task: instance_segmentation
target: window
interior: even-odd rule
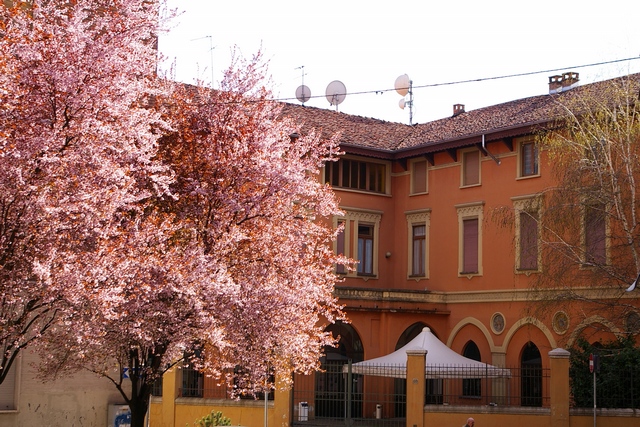
[[[153,381],[151,393],[152,396],[161,397],[163,394],[163,389],[162,391],[163,383],[163,377],[161,376],[157,378]]]
[[[521,211],[519,214],[519,261],[518,268],[521,270],[538,270],[538,223],[537,212],[533,212]]]
[[[522,177],[536,176],[539,174],[538,161],[538,148],[533,140],[528,139],[521,142],[519,148],[519,176]]]
[[[419,194],[427,192],[427,160],[416,160],[411,163],[411,194]]]
[[[182,370],[182,387],[180,395],[182,397],[203,397],[204,389],[204,374],[197,369],[192,361],[201,358],[201,351],[197,350],[193,353],[185,353]]]
[[[341,158],[336,162],[331,162],[326,164],[325,169],[325,181],[334,187],[346,188],[351,189],[379,193],[386,193],[387,183],[387,164],[383,163],[378,163],[355,159],[347,158]]]
[[[336,227],[343,224],[344,230],[337,237],[334,247],[337,254],[343,254],[347,257],[357,260],[356,271],[348,271],[342,266],[337,266],[336,272],[339,274],[345,274],[349,277],[355,277],[360,276],[365,278],[377,275],[378,257],[378,240],[379,228],[382,212],[343,207],[344,216],[334,218],[334,226]]]
[[[373,232],[374,226],[369,224],[363,224],[358,226],[358,236],[357,257],[358,261],[357,272],[359,274],[373,275],[373,249],[374,241]]]
[[[10,368],[4,380],[0,386],[0,411],[15,410],[16,408],[16,372],[20,363],[20,359],[16,359]]]
[[[345,248],[345,221],[339,220],[337,222],[337,226],[342,228],[338,233],[336,240],[335,247],[335,253],[338,255],[346,255]],[[341,264],[336,265],[336,273],[341,274],[346,274],[347,270],[345,266]]]
[[[482,217],[482,211],[484,203],[478,203],[466,204],[456,206],[458,212],[459,230],[459,275],[463,276],[478,275],[482,275],[482,235],[481,231]]]
[[[606,232],[605,207],[601,204],[587,205],[584,210],[584,263],[588,265],[601,265],[606,264]]]
[[[428,277],[428,231],[430,220],[430,210],[421,210],[419,211],[413,211],[405,213],[407,219],[408,229],[408,238],[409,246],[408,255],[408,276],[412,278],[424,278]]]
[[[463,164],[462,177],[462,186],[467,186],[476,185],[480,184],[480,152],[476,150],[472,151],[463,152],[462,157]]]
[[[478,218],[468,218],[463,220],[463,267],[462,272],[463,274],[470,273],[478,273],[478,245],[479,239]]]
[[[481,384],[482,380],[479,378],[473,378],[471,379],[464,379],[462,384],[463,388],[463,392],[462,393],[464,397],[480,398],[481,396],[482,385]],[[477,361],[481,361],[481,357],[479,349],[474,341],[469,341],[465,346],[463,352],[463,356],[470,359]]]
[[[512,198],[515,213],[516,253],[516,271],[528,273],[532,271],[538,271],[540,267],[540,198],[536,196],[521,196]]]
[[[412,228],[413,240],[412,275],[417,276],[424,276],[425,272],[425,263],[426,243],[425,239],[426,235],[426,227],[423,225],[414,225]]]

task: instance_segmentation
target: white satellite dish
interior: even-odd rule
[[[407,74],[403,74],[396,79],[395,82],[394,89],[395,87],[396,92],[402,96],[406,96],[409,92],[411,84],[411,80]]]
[[[399,107],[404,110],[404,109],[406,105],[406,100],[403,98],[402,97],[399,101]]]
[[[346,86],[340,81],[337,80],[330,82],[326,89],[326,97],[329,102],[331,106],[336,106],[336,111],[338,105],[344,101],[346,97]]]
[[[311,92],[309,88],[305,85],[302,85],[297,88],[295,93],[298,100],[299,101],[303,104],[308,101],[311,97]]]

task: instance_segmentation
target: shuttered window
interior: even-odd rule
[[[538,270],[538,227],[537,214],[532,212],[520,212],[520,231],[519,235],[520,241],[520,258],[519,269],[524,270]]]
[[[425,276],[426,244],[426,225],[417,225],[413,227],[413,233],[412,276]]]
[[[472,273],[478,273],[478,264],[479,234],[478,225],[479,223],[477,218],[463,219],[463,270],[461,273],[465,274]]]
[[[480,155],[479,151],[472,151],[463,153],[463,186],[475,185],[480,183]]]
[[[411,190],[412,194],[416,194],[425,193],[427,190],[427,161],[425,160],[413,162],[412,175],[412,188]]]
[[[585,244],[585,263],[602,265],[606,263],[606,232],[605,211],[604,206],[600,205],[587,206],[585,210],[584,226],[585,230],[584,234]]]

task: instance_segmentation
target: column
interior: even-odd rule
[[[425,373],[426,358],[427,350],[407,350],[406,385],[406,427],[424,427],[424,413],[426,384]]]
[[[550,358],[550,383],[551,427],[569,427],[570,423],[569,414],[569,398],[570,394],[569,367],[569,362],[570,352],[561,348],[556,348],[548,353]]]

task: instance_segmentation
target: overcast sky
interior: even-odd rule
[[[170,5],[182,11],[170,32],[160,38],[160,50],[175,66],[175,79],[190,83],[199,78],[216,87],[230,61],[230,50],[236,45],[247,58],[261,48],[269,62],[275,97],[296,103],[295,90],[303,83],[310,88],[312,97],[305,105],[332,109],[324,94],[329,83],[339,79],[346,87],[348,94],[338,108],[341,112],[409,124],[409,107],[402,110],[398,106],[401,96],[393,90],[397,76],[408,74],[414,86],[413,124],[451,116],[453,104],[464,104],[467,111],[516,99],[548,93],[548,77],[566,71],[579,71],[581,83],[588,83],[633,72],[640,72],[640,3],[636,0],[611,0],[603,2],[484,0],[433,1],[287,0],[169,0]],[[589,67],[580,66],[626,59],[636,59]],[[521,77],[499,78],[507,75],[529,74]]]

